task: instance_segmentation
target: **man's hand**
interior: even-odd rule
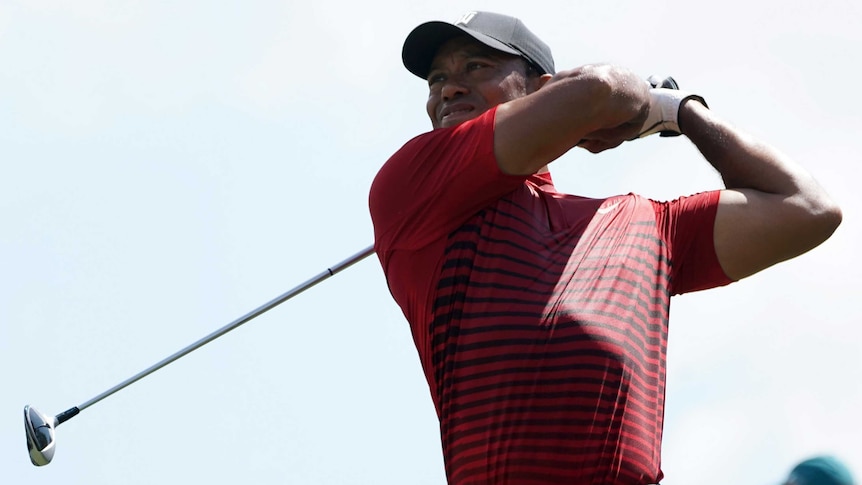
[[[647,80],[651,87],[650,94],[650,107],[649,116],[635,138],[642,138],[659,132],[662,137],[677,136],[681,134],[678,121],[680,107],[688,100],[693,99],[708,107],[704,99],[700,96],[679,90],[677,82],[670,76],[662,79],[654,75]]]
[[[648,114],[648,110],[644,110],[639,116],[631,121],[613,128],[602,129],[589,133],[576,145],[593,153],[598,153],[610,149],[615,148],[624,142],[629,140],[636,139],[645,123]]]
[[[702,97],[679,90],[677,82],[670,76],[663,78],[653,75],[647,79],[649,90],[649,108],[632,120],[613,128],[606,128],[588,133],[577,145],[593,153],[597,153],[614,148],[626,141],[630,141],[657,133],[664,137],[677,136],[681,134],[678,122],[679,109],[687,100],[695,99],[706,107],[706,102]]]

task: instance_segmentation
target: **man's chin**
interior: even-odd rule
[[[482,113],[478,113],[475,111],[470,111],[468,112],[460,113],[446,116],[440,123],[439,126],[441,128],[448,128],[456,126],[461,124],[467,121],[474,119]]]

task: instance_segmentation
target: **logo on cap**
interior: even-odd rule
[[[478,12],[474,11],[471,11],[464,14],[463,14],[461,18],[455,22],[456,26],[458,24],[466,25],[476,16]]]

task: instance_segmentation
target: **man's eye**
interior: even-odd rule
[[[445,78],[442,74],[434,74],[428,77],[428,82],[429,86],[432,86],[446,79]]]
[[[481,68],[486,67],[486,64],[479,62],[471,62],[466,65],[467,71],[474,71]]]

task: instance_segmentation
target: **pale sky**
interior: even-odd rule
[[[830,240],[808,254],[728,287],[675,298],[672,305],[663,463],[666,485],[777,485],[795,462],[817,453],[837,454],[862,478],[862,341],[859,166],[862,126],[857,85],[862,76],[862,5],[856,0],[687,2],[612,0],[589,2],[376,2],[52,0],[0,0],[0,352],[0,483],[7,484],[445,484],[437,421],[407,324],[389,294],[376,258],[369,259],[83,412],[58,428],[54,463],[36,469],[27,455],[21,410],[29,403],[50,416],[78,405],[371,244],[372,229],[367,207],[368,186],[384,160],[410,138],[431,128],[424,114],[425,84],[401,67],[400,48],[409,30],[427,20],[455,20],[468,10],[488,10],[518,16],[553,48],[558,69],[599,62],[623,65],[641,74],[672,74],[684,88],[704,96],[714,111],[794,157],[813,173],[844,209],[844,223]],[[575,149],[551,166],[558,188],[588,197],[633,192],[663,200],[721,186],[719,178],[687,140],[651,137],[599,155]]]

